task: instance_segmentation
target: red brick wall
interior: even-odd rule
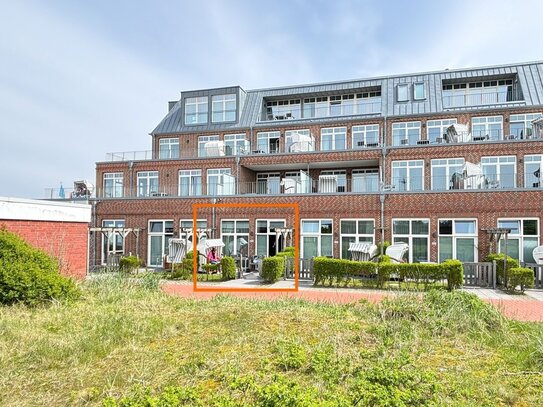
[[[61,274],[81,279],[85,277],[87,268],[88,230],[88,224],[84,223],[22,220],[0,220],[0,225],[5,226],[7,230],[15,233],[22,237],[26,242],[33,246],[41,249],[59,260]]]

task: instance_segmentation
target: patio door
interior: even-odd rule
[[[280,250],[283,237],[281,236],[277,237],[276,228],[285,228],[286,220],[257,220],[256,223],[257,238],[256,245],[256,255],[267,257],[273,256],[279,252]]]

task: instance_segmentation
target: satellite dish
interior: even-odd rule
[[[533,256],[535,260],[535,262],[539,265],[543,265],[543,246],[539,246],[533,249]]]

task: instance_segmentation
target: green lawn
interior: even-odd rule
[[[493,308],[468,294],[432,291],[423,295],[403,295],[379,304],[323,305],[294,300],[258,301],[222,296],[210,301],[187,300],[169,296],[157,290],[152,281],[112,277],[84,283],[84,299],[70,305],[54,304],[46,308],[0,307],[0,405],[13,406],[117,405],[286,406],[441,405],[446,406],[543,405],[543,325],[507,321]]]

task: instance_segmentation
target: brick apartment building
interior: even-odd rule
[[[408,261],[441,261],[451,257],[466,261],[479,261],[490,251],[500,250],[504,240],[492,243],[488,229],[499,227],[510,228],[507,252],[522,261],[533,262],[531,250],[540,244],[543,195],[540,170],[543,159],[543,61],[479,68],[400,75],[357,80],[245,91],[240,86],[182,92],[178,101],[169,102],[168,113],[151,133],[151,152],[110,153],[106,161],[97,163],[93,227],[117,228],[109,237],[96,232],[93,242],[95,253],[90,265],[104,263],[109,253],[138,253],[149,266],[160,266],[168,249],[168,238],[183,235],[183,228],[191,226],[193,203],[269,203],[270,208],[220,208],[198,212],[199,227],[210,229],[213,237],[224,239],[226,254],[271,255],[276,251],[277,227],[298,229],[301,258],[317,256],[349,257],[349,242],[408,242]],[[300,223],[295,225],[292,211],[272,206],[278,203],[298,203]],[[138,230],[137,235],[121,230]]]

